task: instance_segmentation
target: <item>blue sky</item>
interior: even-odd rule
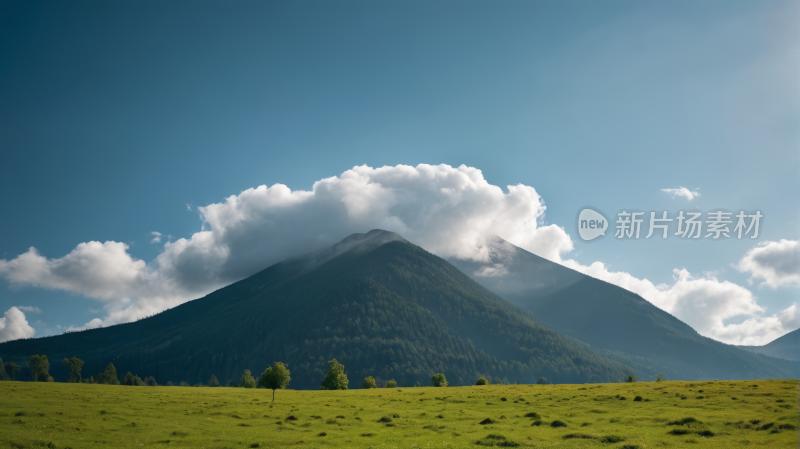
[[[521,184],[535,188],[547,207],[539,225],[559,225],[570,235],[576,248],[563,256],[586,266],[600,260],[612,270],[657,283],[674,284],[674,268],[731,282],[751,292],[766,317],[791,307],[800,298],[797,282],[765,287],[733,267],[757,244],[752,241],[617,241],[608,237],[591,245],[578,241],[573,224],[579,208],[589,204],[611,214],[625,208],[676,211],[683,209],[761,210],[765,217],[758,242],[798,241],[800,176],[797,1],[722,1],[286,2],[51,2],[7,1],[0,3],[0,183],[5,211],[0,222],[0,258],[10,261],[34,247],[47,259],[60,259],[83,242],[122,242],[132,257],[152,264],[167,241],[190,237],[204,225],[197,209],[260,185],[283,184],[294,190],[310,190],[317,180],[338,176],[355,166],[442,164],[480,168],[487,183],[502,187]],[[0,314],[13,306],[39,307],[25,315],[39,337],[108,316],[107,302],[42,282],[13,282],[0,276]],[[702,194],[691,201],[661,191],[683,186]],[[743,323],[752,313],[726,318],[726,323]],[[164,234],[161,243],[151,243],[154,231]]]

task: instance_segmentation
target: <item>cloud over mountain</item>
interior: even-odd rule
[[[348,235],[378,228],[395,232],[440,257],[489,262],[491,236],[496,235],[535,254],[636,293],[689,324],[704,335],[734,344],[763,344],[794,329],[799,315],[797,304],[773,316],[764,316],[765,311],[751,292],[744,287],[708,276],[697,277],[682,269],[674,269],[674,283],[657,285],[624,272],[612,272],[600,261],[587,266],[563,257],[574,249],[570,236],[560,226],[542,224],[546,205],[533,187],[520,184],[505,189],[488,183],[479,168],[421,164],[415,167],[404,165],[379,167],[357,166],[337,176],[319,180],[308,190],[293,190],[281,184],[248,189],[221,202],[197,208],[202,220],[201,230],[191,236],[164,243],[162,252],[150,263],[131,257],[126,244],[112,241],[82,243],[62,258],[47,258],[33,248],[11,260],[0,260],[0,275],[13,284],[64,290],[99,300],[105,304],[106,318],[93,320],[76,329],[92,328],[135,320],[170,308],[246,277],[277,262],[332,245]],[[740,269],[772,286],[800,283],[797,265],[798,242],[783,240],[754,248],[738,263]],[[498,264],[484,267],[483,276],[505,276],[506,266]],[[692,199],[698,194],[683,188],[663,190]],[[725,320],[743,315],[748,318],[740,324],[725,324]]]
[[[330,245],[350,234],[376,228],[390,230],[440,256],[485,261],[489,255],[485,237],[496,234],[525,249],[554,260],[572,249],[572,241],[561,227],[540,223],[546,207],[533,187],[522,185],[507,186],[507,191],[488,183],[477,168],[421,164],[415,167],[403,165],[376,168],[358,166],[337,176],[316,181],[310,191],[292,190],[281,184],[248,189],[221,202],[198,208],[203,221],[202,230],[189,237],[165,243],[162,252],[149,264],[131,257],[124,242],[83,242],[66,256],[49,260],[33,248],[11,260],[0,260],[0,275],[14,284],[65,290],[103,301],[106,305],[107,317],[103,320],[95,319],[83,327],[94,327],[133,320],[177,305],[247,276],[281,260]]]

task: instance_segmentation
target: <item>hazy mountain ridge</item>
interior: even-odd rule
[[[798,329],[778,338],[767,344],[762,346],[737,346],[741,349],[778,358],[795,361],[800,361],[800,329]]]
[[[547,326],[590,345],[605,355],[635,368],[646,377],[652,378],[660,371],[672,379],[710,379],[789,378],[800,377],[800,362],[791,362],[750,352],[701,336],[691,327],[632,292],[549,261],[496,237],[490,241],[491,260],[486,262],[451,260],[451,262],[483,286],[536,315]]]

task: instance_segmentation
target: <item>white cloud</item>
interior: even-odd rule
[[[31,306],[17,306],[18,309],[24,312],[28,313],[32,313],[39,314],[43,312],[40,308]]]
[[[661,191],[671,194],[673,198],[677,197],[683,197],[690,201],[696,197],[700,196],[700,193],[696,191],[697,187],[694,192],[682,186],[680,188],[674,189],[661,189]]]
[[[15,340],[25,338],[30,338],[34,336],[36,331],[29,325],[23,312],[17,307],[12,307],[4,313],[4,317],[0,319],[0,343],[7,341]]]
[[[156,231],[152,231],[151,234],[151,235],[155,236],[151,239],[150,243],[160,243],[161,241],[162,234],[161,233]]]
[[[761,284],[775,288],[782,286],[800,286],[800,243],[796,240],[782,240],[776,242],[772,241],[763,242],[756,247],[748,251],[735,267],[740,271],[749,273],[751,283],[757,280],[763,280]]]
[[[487,235],[496,234],[521,247],[554,261],[572,249],[572,241],[561,226],[540,224],[546,207],[533,187],[522,185],[507,186],[507,191],[486,182],[480,170],[471,167],[421,164],[415,167],[402,165],[377,168],[358,166],[337,176],[317,181],[311,191],[293,190],[281,184],[248,189],[221,202],[198,208],[203,221],[201,230],[190,237],[165,243],[163,252],[150,264],[131,257],[125,244],[111,241],[82,243],[64,257],[49,260],[33,248],[11,260],[0,260],[0,275],[14,284],[65,290],[103,301],[107,315],[103,320],[96,319],[84,326],[95,327],[134,320],[174,306],[254,273],[281,260],[328,246],[353,233],[379,228],[397,232],[409,240],[440,256],[476,260],[488,260]]]

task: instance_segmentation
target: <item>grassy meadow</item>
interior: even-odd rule
[[[500,385],[436,388],[404,388],[338,391],[308,391],[278,390],[273,404],[271,390],[233,388],[141,387],[54,383],[0,382],[0,447],[25,448],[29,447],[84,448],[94,447],[211,448],[298,447],[395,448],[498,447],[582,448],[739,447],[796,448],[798,436],[798,384],[796,380],[757,380],[565,385]]]

